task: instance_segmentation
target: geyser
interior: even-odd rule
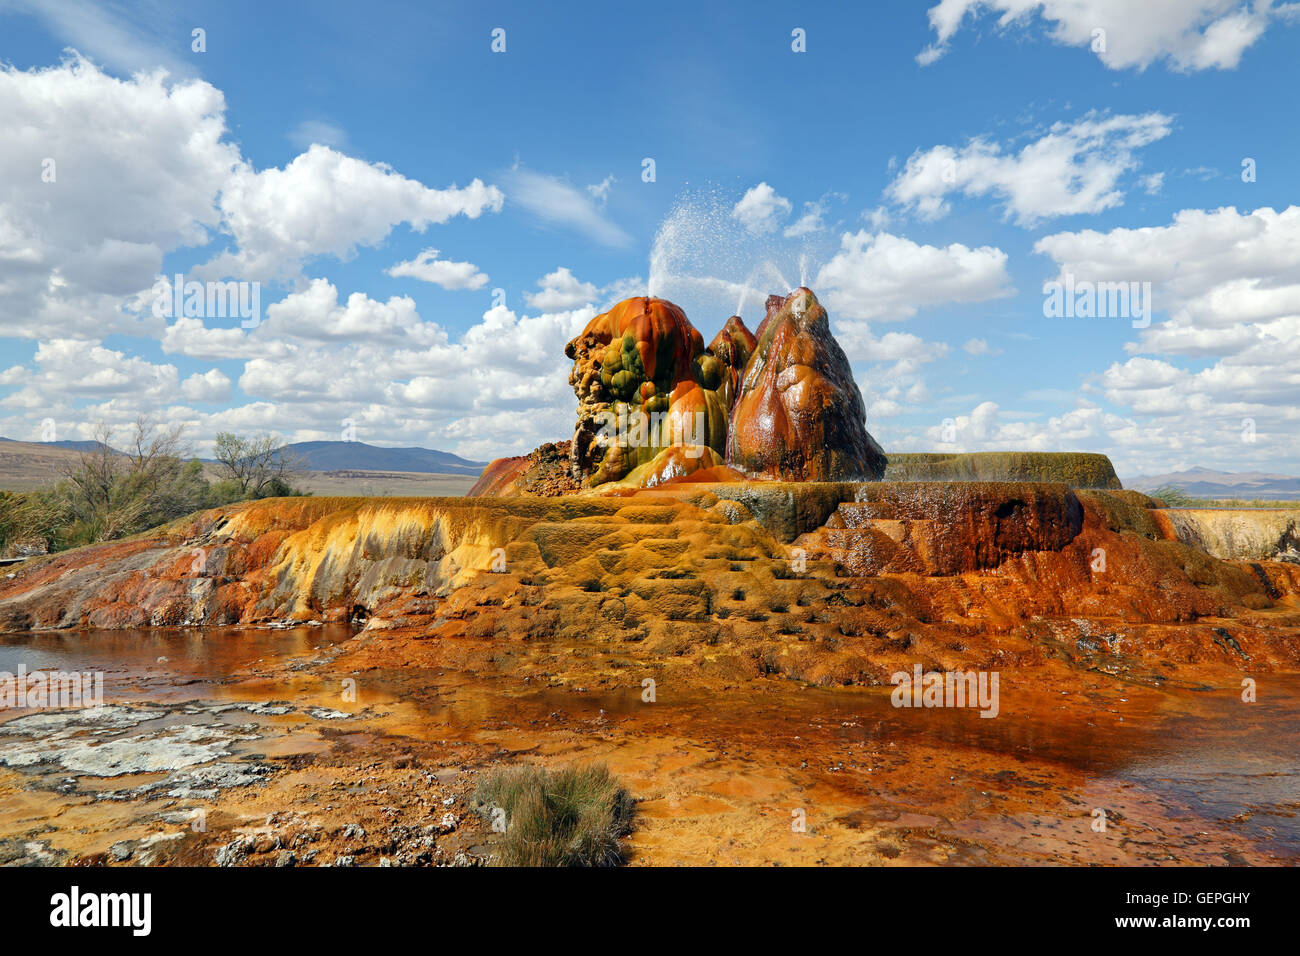
[[[865,407],[846,358],[831,332],[826,312],[810,289],[800,288],[789,294],[768,296],[768,313],[756,335],[734,314],[708,345],[678,305],[654,296],[625,299],[595,318],[565,348],[574,363],[569,379],[578,399],[577,424],[568,450],[568,489],[553,480],[556,449],[492,463],[471,495],[512,494],[543,486],[558,492],[588,488],[648,488],[672,482],[762,479],[794,481],[875,481],[884,475],[886,456],[866,429]]]

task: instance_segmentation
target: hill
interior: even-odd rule
[[[392,472],[461,475],[477,478],[487,463],[468,460],[447,452],[416,447],[393,448],[375,446],[355,441],[316,441],[293,443],[288,446],[289,451],[301,461],[303,468],[314,471],[351,471]]]
[[[31,491],[57,483],[69,469],[75,467],[80,462],[80,452],[77,448],[67,447],[69,443],[32,443],[0,438],[0,490],[19,491]]]
[[[315,494],[379,496],[402,495],[427,496],[460,495],[469,490],[485,466],[446,452],[421,448],[384,448],[359,442],[299,442],[289,446],[301,464],[302,472],[296,484]],[[0,437],[0,490],[31,491],[55,485],[79,461],[81,452],[94,446],[94,442],[25,442]],[[215,481],[222,477],[214,461],[204,460],[207,479]]]
[[[1198,467],[1182,471],[1155,475],[1133,477],[1124,481],[1125,487],[1148,492],[1162,486],[1179,487],[1191,496],[1212,499],[1300,499],[1300,477],[1276,473],[1252,472],[1236,473]]]

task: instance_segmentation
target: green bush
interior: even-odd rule
[[[625,861],[621,838],[630,832],[633,813],[633,799],[604,764],[551,771],[541,767],[519,766],[493,771],[479,786],[474,797],[489,819],[496,808],[504,809],[506,828],[498,843],[496,863],[507,866],[616,866]]]
[[[1166,508],[1186,508],[1196,506],[1196,499],[1185,492],[1182,488],[1170,485],[1163,485],[1150,492],[1150,496],[1160,501]]]

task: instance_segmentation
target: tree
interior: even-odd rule
[[[78,461],[65,469],[65,480],[43,499],[43,506],[62,517],[56,524],[63,546],[118,538],[153,527],[208,505],[211,492],[199,462],[183,460],[189,455],[182,425],[164,426],[143,415],[132,426],[123,452],[112,447],[113,429],[103,422],[95,427],[93,446],[79,455]]]
[[[214,456],[225,478],[234,483],[241,498],[258,498],[297,493],[290,482],[301,471],[299,462],[275,436],[268,434],[244,437],[228,432],[219,432],[214,443]]]

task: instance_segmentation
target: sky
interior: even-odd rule
[[[1200,467],[1300,474],[1300,140],[1293,101],[1300,82],[1300,3],[1227,0],[888,0],[869,4],[664,2],[651,5],[496,3],[91,3],[78,0],[0,0],[0,435],[20,440],[87,439],[101,421],[122,431],[140,415],[184,426],[201,453],[218,431],[436,448],[484,461],[571,436],[576,405],[562,348],[593,317],[627,295],[657,294],[681,304],[707,343],[736,310],[755,329],[767,294],[809,285],[827,308],[867,406],[867,427],[888,451],[1081,450],[1108,453],[1123,477]],[[192,286],[241,292],[245,313],[184,295]]]

